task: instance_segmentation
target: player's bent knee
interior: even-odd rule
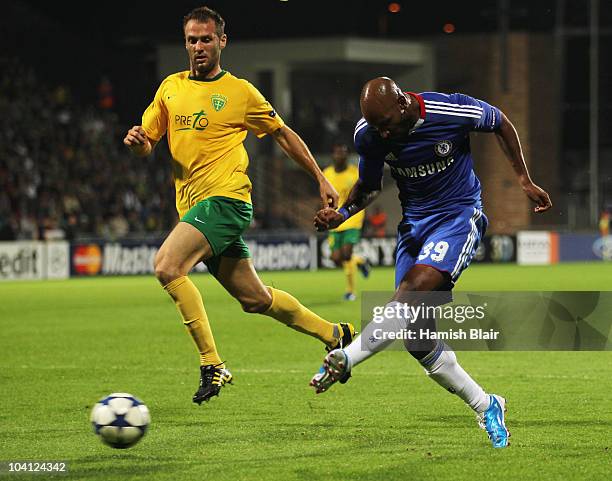
[[[263,313],[269,308],[269,304],[264,303],[255,301],[250,301],[246,302],[241,302],[241,306],[244,312],[249,313]]]
[[[406,279],[402,280],[399,286],[398,290],[405,291],[419,291],[423,290],[424,283],[421,277]]]
[[[397,290],[407,292],[422,291],[426,292],[436,290],[446,285],[450,282],[444,274],[440,273],[432,274],[428,272],[420,273],[414,276],[410,276],[406,279],[403,279],[400,284]]]
[[[241,299],[239,301],[244,312],[249,313],[257,313],[261,314],[267,311],[272,303],[272,298],[270,294],[266,291],[265,293],[257,297]]]
[[[178,268],[175,267],[166,262],[162,261],[160,262],[156,262],[154,268],[155,275],[158,280],[163,287],[178,278],[181,277],[181,273]]]
[[[336,267],[342,267],[343,260],[342,256],[338,253],[333,253],[331,256],[331,260],[332,260]]]
[[[157,279],[162,286],[165,286],[170,283],[174,280],[181,276],[179,276],[167,271],[163,270],[155,270],[155,275]]]

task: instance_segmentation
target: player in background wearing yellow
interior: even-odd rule
[[[297,134],[289,128],[257,89],[247,81],[235,77],[220,67],[220,52],[226,45],[225,22],[217,12],[206,7],[199,7],[190,12],[183,21],[185,43],[191,69],[168,76],[161,84],[152,102],[142,116],[142,125],[136,125],[127,132],[124,143],[136,156],[149,156],[162,136],[166,134],[173,163],[177,209],[181,220],[164,241],[155,259],[155,274],[160,283],[174,301],[200,355],[200,385],[192,400],[199,404],[219,394],[221,387],[232,380],[232,375],[218,354],[201,294],[187,275],[198,262],[204,261],[213,275],[232,296],[238,300],[245,312],[265,314],[296,330],[321,340],[329,349],[350,343],[355,332],[351,324],[332,324],[313,313],[286,292],[264,285],[255,271],[242,235],[249,225],[253,215],[250,193],[251,183],[247,175],[248,157],[243,143],[249,130],[258,136],[271,135],[284,152],[317,180],[323,205],[337,207],[338,195],[323,175],[307,146]]]
[[[354,254],[353,249],[360,239],[366,212],[364,210],[350,218],[335,229],[331,230],[328,239],[331,251],[331,259],[337,267],[343,267],[346,278],[346,291],[344,295],[344,300],[351,301],[356,300],[355,289],[355,274],[358,268],[366,279],[369,275],[371,266],[369,262],[362,257]],[[332,149],[332,156],[333,164],[324,169],[324,174],[339,194],[339,204],[343,205],[359,177],[359,168],[349,162],[349,156],[348,145],[341,143],[335,143]]]

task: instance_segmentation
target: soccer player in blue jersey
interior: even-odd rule
[[[521,188],[535,204],[534,212],[544,212],[552,206],[548,193],[532,182],[525,164],[518,135],[510,120],[498,108],[466,95],[429,92],[419,94],[402,92],[392,79],[384,77],[370,80],[363,88],[360,101],[363,117],[357,124],[354,137],[356,149],[360,156],[360,175],[348,198],[339,210],[324,208],[317,213],[315,224],[318,230],[332,229],[371,203],[381,189],[384,162],[388,164],[397,183],[403,214],[399,227],[395,278],[396,292],[386,307],[398,314],[367,325],[359,338],[346,348],[333,350],[325,357],[322,369],[310,380],[317,393],[324,392],[337,382],[346,382],[355,366],[388,346],[393,340],[381,340],[373,331],[400,331],[418,320],[431,328],[431,321],[410,319],[396,306],[414,292],[450,291],[462,272],[469,264],[486,229],[487,219],[482,211],[480,183],[474,172],[468,133],[474,131],[495,133],[500,145],[516,174]],[[428,376],[450,392],[456,394],[477,413],[480,426],[485,429],[494,447],[507,447],[509,434],[505,422],[505,399],[499,395],[489,394],[467,374],[459,364],[454,352],[441,340],[405,341],[406,348],[423,366]]]

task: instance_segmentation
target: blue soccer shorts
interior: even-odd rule
[[[395,284],[396,288],[409,270],[416,264],[428,265],[442,272],[449,273],[451,284],[448,288],[452,288],[462,272],[470,263],[486,230],[488,222],[483,212],[477,207],[459,207],[450,211],[434,214],[418,220],[403,219],[398,229],[398,240],[396,254]]]

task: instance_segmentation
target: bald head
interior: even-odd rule
[[[405,95],[393,80],[387,77],[378,77],[367,82],[362,89],[360,100],[361,111],[368,123],[378,129],[384,138],[408,133],[418,119],[420,110],[418,104],[409,95]]]
[[[387,77],[379,77],[367,82],[362,89],[360,100],[361,112],[368,121],[372,120],[375,123],[379,120],[391,109],[397,106],[399,96],[403,96],[403,94],[395,82],[391,79]]]

